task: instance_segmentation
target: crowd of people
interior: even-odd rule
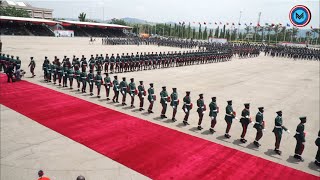
[[[270,55],[268,56],[276,57],[289,58],[305,60],[313,60],[320,61],[320,50],[318,49],[314,49],[297,47],[279,46],[267,46],[264,50],[265,56]]]

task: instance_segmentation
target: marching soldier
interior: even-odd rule
[[[162,106],[161,116],[162,120],[163,118],[167,118],[165,114],[166,114],[167,106],[167,102],[171,101],[170,100],[168,97],[168,94],[166,90],[166,86],[164,86],[163,85],[162,90],[160,93],[160,102]]]
[[[154,87],[153,89],[154,84],[152,83],[150,83],[150,88],[148,90],[148,100],[150,103],[148,110],[148,113],[153,113],[153,110],[152,112],[154,102],[156,99],[156,95],[154,93]]]
[[[7,77],[7,81],[9,84],[11,79],[11,82],[15,82],[13,80],[14,67],[12,63],[11,63],[7,66],[6,71]]]
[[[275,112],[277,113],[277,117],[275,119],[275,126],[273,130],[273,131],[275,135],[276,140],[275,144],[275,148],[274,151],[279,155],[281,155],[281,151],[279,149],[281,141],[283,129],[284,130],[288,132],[290,132],[286,127],[282,125],[282,111],[277,111],[279,112]]]
[[[113,85],[114,94],[113,101],[115,103],[119,103],[118,99],[119,95],[119,89],[120,91],[119,86],[119,84],[117,78],[117,76],[114,76]]]
[[[146,96],[146,92],[143,84],[143,81],[139,81],[140,85],[138,87],[138,95],[140,102],[139,111],[145,110],[143,109],[144,103],[144,97]]]
[[[96,76],[94,78],[95,83],[97,87],[97,97],[100,98],[100,94],[101,86],[103,83],[103,79],[101,75],[101,71],[98,71]]]
[[[28,66],[29,68],[30,66],[30,71],[32,74],[32,78],[35,76],[34,71],[34,70],[36,66],[36,64],[33,58],[34,57],[30,57],[31,60]]]
[[[57,59],[57,66],[58,76],[59,86],[61,86],[61,82],[63,75],[63,71],[60,61],[59,63],[59,59]]]
[[[315,142],[315,143],[318,148],[317,153],[315,159],[315,164],[320,167],[320,129],[318,133],[318,137]]]
[[[121,78],[124,80],[120,82],[120,88],[122,96],[122,103],[123,107],[125,105],[127,105],[126,102],[126,98],[128,85],[126,81],[126,78],[125,77]]]
[[[131,97],[131,108],[134,108],[134,100],[135,96],[137,93],[137,91],[136,86],[134,82],[134,78],[131,78],[130,80],[131,82],[129,84],[129,93]]]
[[[84,68],[82,68],[82,74],[81,72],[80,76],[82,83],[82,93],[86,93],[87,78],[87,76],[86,69]]]
[[[63,87],[67,87],[68,72],[68,68],[69,67],[65,66],[63,68],[62,74],[63,72]]]
[[[236,117],[236,113],[233,110],[232,104],[232,100],[227,101],[228,105],[226,107],[226,111],[225,120],[227,124],[226,131],[224,136],[227,138],[228,138],[232,137],[230,136],[229,133],[232,123],[233,119],[237,118]]]
[[[109,97],[110,91],[110,87],[112,87],[112,83],[108,73],[105,73],[106,77],[104,79],[104,84],[105,82],[104,86],[105,84],[106,93],[107,101],[111,100],[110,99]]]
[[[75,65],[75,76],[77,83],[77,89],[78,87],[77,91],[80,91],[80,87],[81,77],[80,78],[81,73],[79,69],[79,66],[77,65]]]
[[[52,79],[54,84],[56,84],[57,76],[57,67],[55,59],[54,61],[52,61],[51,69],[52,71]]]
[[[47,73],[48,64],[49,60],[47,58],[46,56],[42,66],[42,69],[44,73],[44,79],[47,83],[48,81],[47,76],[48,78]]]
[[[243,128],[240,141],[243,143],[245,143],[248,141],[245,138],[245,137],[249,123],[251,123],[250,110],[249,111],[250,107],[250,105],[251,104],[248,103],[244,104],[245,108],[243,110],[241,114],[240,123],[242,124],[242,128]]]
[[[73,89],[72,85],[73,86],[74,71],[72,67],[70,67],[68,71],[68,76],[70,87],[70,89]]]
[[[304,124],[306,123],[307,119],[306,117],[301,117],[299,118],[301,122],[300,123],[297,127],[296,132],[297,133],[293,136],[296,138],[297,142],[295,149],[295,153],[294,158],[295,158],[301,161],[305,161],[304,160],[301,156],[301,155],[303,152],[305,145],[305,139]]]
[[[188,91],[187,90],[186,95],[183,99],[184,104],[182,108],[184,110],[185,114],[184,120],[183,121],[184,125],[189,125],[188,121],[187,123],[189,115],[193,105],[192,106],[190,95],[190,91]]]
[[[47,66],[47,78],[46,78],[48,82],[51,82],[52,70],[52,63],[51,65],[50,61],[48,61]]]
[[[219,109],[216,103],[216,97],[212,97],[212,101],[209,105],[210,110],[209,115],[209,116],[211,119],[211,126],[209,130],[212,134],[213,133],[215,132],[214,128],[216,124],[216,120],[217,114],[219,110]]]
[[[87,76],[87,80],[89,84],[90,92],[90,96],[93,96],[93,90],[94,82],[94,78],[93,69],[94,65],[93,68],[90,64],[90,67],[92,67],[92,69],[90,69],[90,71],[88,75]]]
[[[258,147],[262,145],[259,142],[259,141],[262,137],[263,135],[263,131],[265,128],[264,118],[263,115],[264,111],[264,107],[260,107],[257,109],[259,109],[258,113],[256,115],[256,121],[254,125],[254,127],[257,131],[256,136],[254,143],[254,145]]]
[[[178,97],[177,88],[173,88],[173,91],[171,95],[170,96],[171,101],[170,105],[172,106],[173,110],[172,120],[173,122],[177,121],[175,117],[177,112],[177,106],[179,105],[179,101]]]
[[[204,104],[203,95],[204,94],[199,94],[199,100],[198,98],[197,103],[198,108],[197,110],[199,117],[198,126],[198,130],[202,130],[203,128],[202,129],[201,125],[203,118],[203,116],[206,110],[206,105]]]

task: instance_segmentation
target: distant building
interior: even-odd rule
[[[29,4],[25,2],[17,2],[9,0],[6,0],[1,2],[1,6],[6,7],[14,7],[18,9],[25,9],[30,15],[30,17],[34,18],[49,19],[53,19],[53,10],[51,9],[42,8],[34,7]]]

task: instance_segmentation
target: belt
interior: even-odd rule
[[[282,128],[282,126],[275,126],[275,128]]]
[[[131,90],[131,92],[134,92],[136,90]]]
[[[261,123],[257,122],[254,123],[257,124],[261,125]]]
[[[296,134],[300,134],[300,132],[296,132]]]
[[[180,100],[174,100],[176,102]]]
[[[92,81],[94,79],[89,79]]]
[[[81,75],[77,75],[75,76],[79,76]]]
[[[75,74],[68,74],[72,76]]]
[[[240,116],[243,118],[248,119],[250,118],[248,117]]]
[[[97,82],[101,82],[101,80],[96,80]]]
[[[86,77],[81,77],[82,79],[86,79]]]
[[[111,83],[107,83],[105,84],[109,84]]]
[[[233,115],[226,114],[226,116],[230,116],[231,117]]]

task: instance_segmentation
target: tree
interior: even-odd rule
[[[114,18],[110,20],[112,21],[109,23],[114,24],[127,26],[127,23],[122,19],[118,19]]]
[[[219,25],[215,30],[215,32],[214,37],[217,38],[219,37]]]
[[[83,13],[80,13],[78,17],[79,21],[84,22],[86,21],[86,13],[82,12]]]
[[[193,28],[192,39],[195,39],[196,37],[196,32],[195,28]]]
[[[27,13],[29,12],[23,9],[18,9],[14,7],[2,7],[1,5],[0,10],[0,16],[6,16],[21,17],[25,17],[29,18],[31,17],[29,13]]]

